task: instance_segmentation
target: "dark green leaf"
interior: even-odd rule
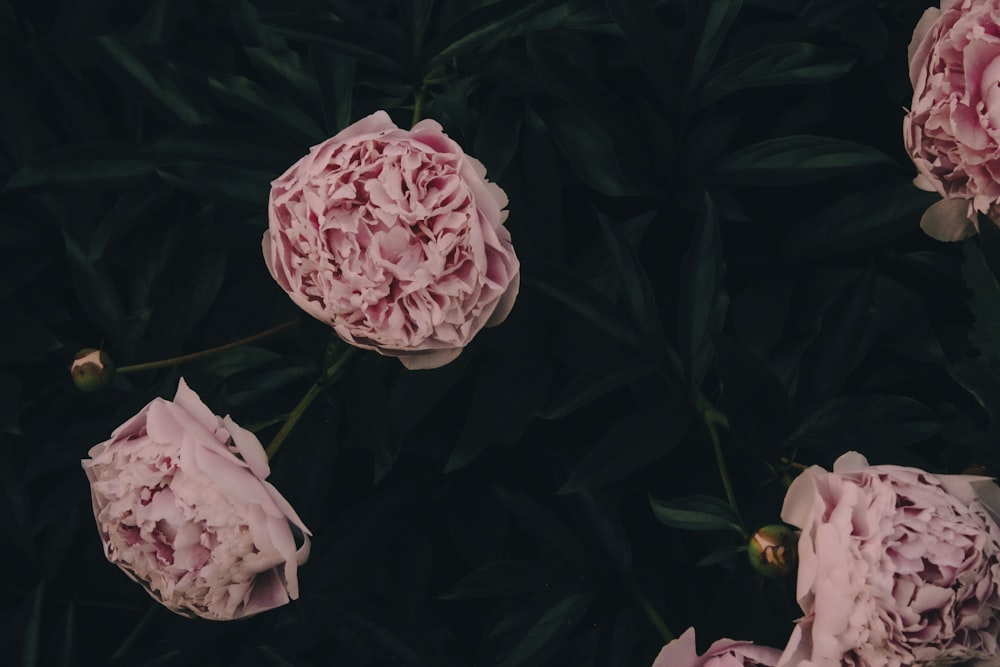
[[[639,64],[653,87],[655,93],[668,103],[672,101],[673,93],[678,87],[674,85],[675,79],[668,65],[675,59],[668,46],[672,41],[656,17],[651,3],[628,0],[607,0],[608,9],[635,53]]]
[[[338,620],[354,629],[381,653],[388,653],[404,664],[416,667],[429,666],[433,664],[428,658],[429,648],[425,645],[426,639],[417,636],[410,627],[411,622],[391,613],[388,606],[377,609],[369,606],[363,607],[358,604],[349,605],[343,602],[328,602],[328,608]]]
[[[36,319],[17,313],[6,313],[0,317],[0,328],[3,332],[3,344],[0,348],[0,364],[23,364],[37,361],[44,358],[51,353],[63,347],[62,343],[53,335],[51,331]],[[8,399],[14,390],[14,384],[7,384],[6,389]],[[71,362],[67,361],[67,368]]]
[[[622,288],[626,303],[637,327],[645,336],[652,338],[662,337],[661,321],[652,287],[634,248],[621,229],[598,211],[598,218],[604,238],[622,283]],[[654,211],[622,224],[648,225],[649,221],[658,213]]]
[[[716,69],[708,75],[697,97],[699,104],[709,104],[733,92],[746,89],[796,84],[812,84],[825,83],[841,77],[853,67],[856,58],[842,52],[802,42],[794,42],[766,46],[737,58]]]
[[[166,183],[180,190],[212,199],[257,208],[265,206],[270,188],[270,183],[278,174],[257,171],[224,165],[210,165],[194,162],[179,162],[157,168],[157,172]]]
[[[974,325],[969,332],[969,341],[989,360],[1000,360],[1000,285],[988,265],[985,257],[974,239],[967,239],[963,243],[964,260],[962,266],[962,274],[965,282],[971,292],[970,309],[974,317]]]
[[[278,129],[308,145],[315,144],[325,138],[325,132],[304,112],[284,97],[280,97],[247,78],[235,75],[220,74],[208,78],[209,90],[218,97],[237,109],[244,111],[263,123]]]
[[[717,169],[719,178],[727,183],[742,185],[771,186],[787,186],[822,181],[845,172],[874,166],[891,164],[890,158],[876,149],[854,142],[812,135],[791,135],[763,141],[731,153],[723,158]]]
[[[914,217],[940,198],[938,194],[920,191],[908,181],[845,196],[832,206],[824,209],[814,216],[792,227],[782,247],[782,254],[795,261],[864,249],[899,237],[914,230]]]
[[[699,41],[692,63],[690,79],[691,83],[697,85],[711,66],[731,26],[735,20],[742,6],[742,0],[720,0],[703,4],[706,14]]]
[[[136,181],[153,173],[153,164],[132,145],[107,143],[75,146],[55,149],[37,157],[14,173],[3,187],[6,192],[55,183],[53,184],[81,187],[115,187]]]
[[[542,546],[556,558],[579,573],[586,573],[593,570],[594,564],[592,554],[567,527],[547,509],[528,496],[512,491],[495,487],[495,491],[516,521]]]
[[[426,48],[423,71],[426,76],[452,59],[470,52],[484,45],[498,44],[511,37],[537,29],[532,20],[547,3],[543,0],[509,0],[503,3],[492,3],[486,4],[470,12],[435,38]]]
[[[135,48],[114,37],[105,35],[97,38],[98,43],[115,67],[120,70],[141,94],[158,109],[171,115],[185,124],[192,125],[208,122],[212,115],[199,104],[197,94],[186,88],[179,71],[174,63],[145,55]]]
[[[725,320],[729,302],[724,283],[725,263],[714,203],[706,193],[702,215],[695,228],[691,242],[681,262],[680,289],[678,311],[679,333],[679,351],[686,368],[688,380],[692,388],[700,386],[711,363],[712,349],[710,337],[712,333],[720,331]]]
[[[91,261],[80,246],[64,230],[63,235],[67,256],[74,278],[74,288],[81,304],[89,316],[107,333],[116,331],[125,318],[125,311],[120,298],[104,266],[100,263]]]
[[[835,396],[844,384],[848,376],[860,360],[859,355],[872,316],[871,307],[875,283],[874,265],[869,265],[866,271],[855,280],[847,284],[823,313],[820,330],[803,353],[799,372],[795,402],[797,415],[809,414]]]
[[[611,391],[626,385],[639,378],[654,374],[656,369],[646,357],[614,356],[597,362],[582,372],[567,384],[560,396],[554,403],[540,412],[539,416],[545,419],[560,419]]]
[[[561,494],[573,493],[603,485],[619,480],[668,454],[685,436],[690,425],[691,411],[687,405],[676,404],[645,409],[631,414],[611,427],[595,447],[583,457],[571,476],[559,490]]]
[[[12,374],[5,371],[0,371],[0,432],[12,434],[20,434],[19,417],[20,410],[19,406],[22,387],[20,380]],[[7,336],[6,324],[4,324],[5,330],[5,346],[12,346]],[[21,350],[17,350],[18,359],[22,358],[20,354]],[[11,363],[9,358],[5,363]],[[13,347],[19,347],[15,343]]]
[[[550,104],[533,104],[532,108],[541,118],[556,144],[566,157],[571,168],[582,181],[602,194],[613,197],[627,197],[635,195],[635,191],[622,172],[612,143],[603,129],[587,117],[563,104],[554,102]]]
[[[524,664],[550,647],[573,631],[593,602],[595,594],[587,592],[574,594],[566,597],[545,610],[528,631],[517,640],[503,658],[497,662],[498,667],[515,667]]]
[[[488,169],[488,178],[494,180],[502,176],[518,150],[520,129],[524,113],[523,103],[508,101],[491,107],[481,121],[475,138],[474,149],[475,155]]]
[[[22,667],[37,667],[41,645],[43,603],[45,596],[45,582],[41,581],[36,587],[30,599],[30,608],[25,626],[22,647]]]
[[[658,500],[650,497],[651,506],[655,517],[668,526],[693,531],[712,531],[716,530],[735,531],[742,536],[746,532],[739,518],[728,504],[714,497],[703,495],[694,495],[672,500]]]
[[[442,600],[454,600],[472,598],[513,596],[547,589],[559,577],[550,565],[533,561],[515,560],[505,560],[492,562],[467,575],[454,584],[447,592],[439,596]]]
[[[722,388],[721,406],[729,421],[730,429],[736,439],[761,451],[775,451],[782,443],[787,432],[789,415],[788,398],[784,387],[766,363],[731,338],[717,334],[713,339],[718,377]]]
[[[464,424],[458,439],[458,444],[449,457],[444,472],[449,473],[459,469],[471,462],[485,448],[500,443],[512,445],[519,439],[526,424],[543,399],[548,385],[548,363],[534,350],[521,350],[511,349],[492,358],[480,372]]]
[[[796,441],[827,445],[829,449],[837,451],[854,448],[861,448],[867,451],[883,448],[891,452],[893,447],[904,447],[927,439],[943,431],[945,424],[939,415],[915,399],[905,396],[878,394],[858,394],[835,398],[815,414],[810,416],[794,436]]]
[[[336,18],[290,14],[279,14],[265,17],[264,22],[280,34],[315,44],[357,59],[369,66],[399,75],[406,76],[408,72],[401,55],[392,51],[400,45],[390,43],[383,37],[373,34],[362,26],[348,24]]]
[[[638,347],[640,341],[638,337],[624,322],[612,304],[592,287],[562,267],[553,264],[533,263],[529,265],[525,261],[522,265],[522,276],[523,284],[560,303],[614,337],[634,347]]]

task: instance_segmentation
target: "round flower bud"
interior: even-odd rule
[[[755,532],[749,541],[747,552],[750,561],[755,570],[767,577],[774,578],[786,576],[792,573],[797,565],[797,544],[798,536],[794,530],[784,525],[773,524],[764,526]]]
[[[110,385],[116,372],[116,367],[110,356],[103,351],[91,348],[87,348],[77,352],[70,368],[72,379],[77,388],[86,392],[96,392]]]

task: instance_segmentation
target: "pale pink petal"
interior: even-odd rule
[[[949,242],[962,240],[977,233],[976,226],[967,218],[968,202],[960,199],[943,199],[929,207],[922,216],[920,223],[921,229],[929,236],[937,240]]]

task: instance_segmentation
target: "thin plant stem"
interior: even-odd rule
[[[633,582],[631,586],[631,590],[633,599],[646,615],[648,619],[657,630],[665,642],[669,643],[675,639],[674,635],[642,590]]]
[[[113,661],[124,656],[136,641],[142,632],[149,624],[159,609],[159,604],[153,603],[148,608],[144,614],[136,624],[130,633],[122,643],[112,655],[110,660]]]
[[[414,99],[413,114],[411,123],[411,127],[419,122],[422,118],[422,112],[426,87],[426,83],[422,83],[415,93]]]
[[[711,439],[717,465],[726,495],[729,504],[738,517],[740,515],[735,495],[728,472],[722,449],[720,440],[716,426],[718,422],[713,411],[704,411],[703,417]]]
[[[267,447],[266,454],[269,460],[275,455],[297,423],[305,413],[311,404],[323,390],[325,386],[343,367],[354,352],[354,348],[348,346],[334,363],[327,369],[322,377],[314,383],[290,413],[282,426]]]
[[[207,357],[250,344],[291,328],[299,323],[300,318],[296,317],[287,322],[250,336],[224,345],[194,353],[166,359],[121,367],[117,368],[117,373],[133,373],[173,366]]]

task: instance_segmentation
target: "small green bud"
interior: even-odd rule
[[[76,353],[70,370],[73,381],[77,388],[86,392],[96,392],[110,385],[115,375],[116,367],[110,356],[103,351],[91,348],[86,348]]]
[[[798,537],[796,531],[784,525],[771,524],[763,527],[756,531],[749,541],[747,552],[751,563],[755,570],[767,577],[774,578],[786,576],[794,572],[797,566],[797,545]]]

